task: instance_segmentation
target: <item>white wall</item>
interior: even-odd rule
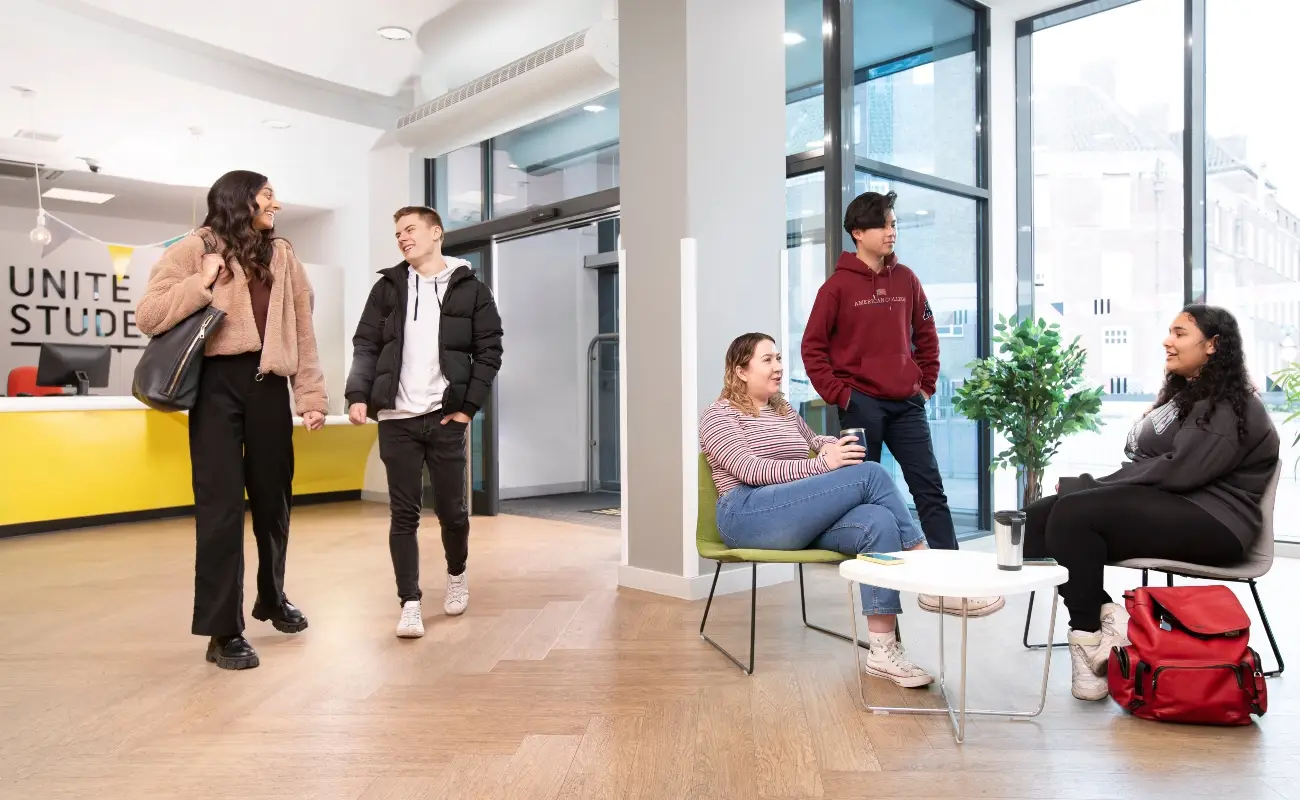
[[[498,379],[498,432],[501,498],[585,491],[587,448],[587,346],[597,331],[598,317],[597,272],[583,268],[583,257],[598,251],[595,226],[558,231],[498,245],[495,262],[496,297],[506,334],[504,364]]]
[[[135,250],[125,279],[115,282],[106,246],[81,238],[71,239],[42,260],[40,246],[31,243],[27,236],[35,221],[35,210],[0,207],[0,310],[4,317],[0,331],[0,379],[16,366],[37,365],[39,354],[38,344],[43,341],[144,347],[148,340],[134,328],[134,312],[151,270],[163,251],[161,247]],[[316,295],[314,318],[321,361],[331,394],[331,412],[341,411],[343,368],[342,329],[343,275],[336,267],[305,264]],[[60,214],[61,218],[89,234],[124,243],[158,241],[186,233],[182,225]],[[108,388],[92,390],[92,394],[129,395],[132,374],[140,353],[137,349],[114,350]],[[44,325],[46,312],[37,306],[51,306],[49,333]],[[99,315],[102,336],[95,336],[95,315]],[[24,296],[29,289],[28,272],[36,279],[30,296]],[[83,330],[83,315],[88,323],[82,336],[68,332]],[[97,299],[93,293],[97,274],[100,291]]]

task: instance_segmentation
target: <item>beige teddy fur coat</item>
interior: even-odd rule
[[[148,285],[137,307],[136,325],[143,334],[154,336],[163,333],[208,304],[227,313],[223,324],[206,340],[205,355],[233,355],[261,351],[259,371],[291,378],[296,414],[312,411],[328,413],[327,387],[320,366],[312,317],[314,297],[305,269],[286,240],[274,239],[271,271],[273,280],[265,330],[265,342],[259,337],[245,272],[236,260],[229,259],[210,289],[203,286],[201,264],[205,249],[203,234],[219,245],[220,241],[209,229],[201,229],[169,247],[152,270]]]

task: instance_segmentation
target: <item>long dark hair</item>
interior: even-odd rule
[[[1190,316],[1206,340],[1216,339],[1215,350],[1194,380],[1169,372],[1158,397],[1157,406],[1173,401],[1180,421],[1186,419],[1195,403],[1207,399],[1211,401],[1207,410],[1196,422],[1203,428],[1209,421],[1218,403],[1225,402],[1230,404],[1237,419],[1237,428],[1239,440],[1246,436],[1246,403],[1256,393],[1245,365],[1242,337],[1238,322],[1230,312],[1220,307],[1192,303],[1183,309],[1182,313]]]
[[[269,284],[273,281],[270,268],[273,252],[274,230],[254,230],[253,220],[257,210],[257,196],[268,181],[266,176],[251,171],[235,170],[220,177],[210,188],[207,198],[208,211],[203,225],[212,229],[224,242],[225,250],[221,255],[228,260],[233,257],[251,278]]]

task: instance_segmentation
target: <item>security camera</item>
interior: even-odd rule
[[[91,172],[98,174],[101,170],[101,166],[96,159],[85,157],[80,157],[80,159],[84,161]]]

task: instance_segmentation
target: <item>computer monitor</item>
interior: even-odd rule
[[[76,395],[88,395],[90,387],[103,388],[108,387],[110,370],[111,350],[108,346],[94,345],[42,343],[40,349],[36,385],[43,387],[55,387],[73,385],[77,387]]]

